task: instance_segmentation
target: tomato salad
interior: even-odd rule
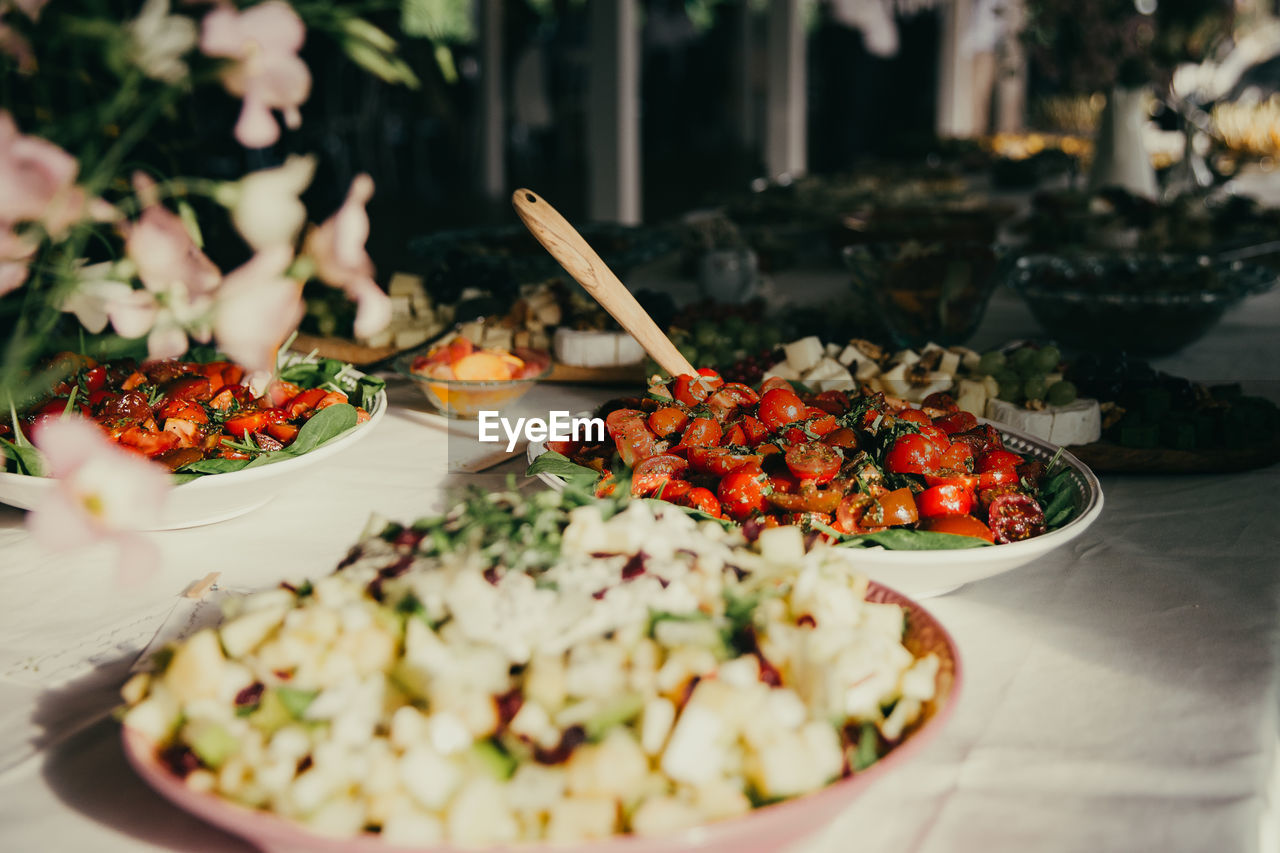
[[[1055,509],[1049,525],[1043,504],[1046,465],[1006,449],[998,429],[959,409],[948,394],[932,394],[918,410],[878,393],[858,395],[833,390],[812,395],[775,376],[765,381],[760,392],[743,384],[726,383],[712,370],[702,369],[697,376],[678,376],[670,386],[655,386],[647,398],[615,400],[602,408],[609,438],[598,444],[551,443],[549,449],[601,474],[596,493],[611,493],[625,473],[615,472],[615,456],[628,470],[632,495],[657,498],[718,517],[765,527],[793,524],[836,538],[879,533],[894,528],[957,534],[998,544],[1039,536],[1070,515]]]
[[[0,424],[0,437],[6,445],[36,436],[44,423],[75,412],[94,421],[119,446],[175,470],[209,473],[235,469],[236,465],[199,468],[207,460],[248,461],[293,445],[305,425],[318,413],[334,405],[349,403],[348,395],[333,379],[340,371],[317,364],[298,364],[276,375],[261,396],[247,384],[244,367],[225,361],[152,360],[140,364],[129,358],[100,363],[87,356],[64,353],[53,360],[64,376],[44,399],[18,418],[19,435],[10,424]],[[301,378],[328,377],[321,387],[302,387],[284,377]],[[355,424],[369,420],[369,413],[362,407],[356,407]]]

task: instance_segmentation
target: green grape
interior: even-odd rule
[[[695,368],[701,366],[699,362],[699,350],[694,346],[688,343],[682,343],[677,348],[681,353]]]
[[[737,335],[737,339],[739,346],[750,354],[754,354],[762,345],[760,329],[756,326],[752,325],[745,325]]]
[[[1044,347],[1037,351],[1035,359],[1035,363],[1039,370],[1046,373],[1054,371],[1057,367],[1061,360],[1061,352],[1057,347],[1049,345]]]
[[[992,350],[981,355],[978,367],[978,372],[987,375],[997,375],[1006,365],[1007,360],[1005,354],[998,350]]]
[[[998,399],[1013,403],[1020,403],[1024,398],[1024,383],[1019,379],[1015,377],[1010,381],[999,381]]]
[[[1047,391],[1046,400],[1049,404],[1057,406],[1065,406],[1076,400],[1078,395],[1078,391],[1075,385],[1071,381],[1062,380],[1053,384]]]
[[[762,348],[766,347],[771,348],[777,347],[781,339],[781,335],[779,331],[775,326],[769,325],[765,325],[762,327],[758,327],[760,336],[760,344]]]
[[[1002,387],[1017,384],[1021,384],[1022,378],[1016,373],[1008,368],[1002,368],[992,375]]]
[[[1025,377],[1030,370],[1034,370],[1036,355],[1036,351],[1028,347],[1022,347],[1012,352],[1008,357],[1008,365],[1012,370]]]
[[[1047,382],[1045,377],[1041,375],[1028,378],[1023,384],[1023,392],[1027,400],[1040,400],[1044,399],[1048,388]]]
[[[721,325],[721,330],[726,334],[733,337],[739,337],[747,327],[746,321],[742,317],[734,315],[725,319]]]

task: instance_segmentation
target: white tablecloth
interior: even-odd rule
[[[810,848],[827,851],[1261,851],[1280,851],[1277,763],[1280,590],[1279,467],[1228,476],[1104,476],[1106,511],[1085,537],[1029,566],[926,602],[959,642],[965,669],[963,693],[951,722],[925,750],[870,789]],[[131,661],[173,611],[188,583],[216,570],[224,587],[257,587],[332,569],[373,512],[405,521],[441,509],[447,490],[468,484],[493,486],[524,466],[516,461],[478,475],[450,472],[450,461],[466,455],[425,418],[414,389],[393,385],[393,408],[368,439],[318,467],[304,488],[276,499],[251,515],[209,527],[154,534],[166,558],[160,573],[132,587],[120,587],[106,549],[51,557],[28,540],[19,511],[0,507],[0,850],[244,850],[246,845],[183,814],[146,789],[125,764],[110,711]],[[1265,389],[1280,378],[1280,292],[1236,308],[1208,338],[1160,366],[1205,379],[1243,378]],[[1023,306],[1001,293],[976,341],[983,346],[1037,332]],[[524,408],[580,410],[608,391],[541,385],[526,399]]]

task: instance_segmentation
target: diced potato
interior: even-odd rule
[[[658,796],[646,800],[631,817],[631,827],[634,833],[641,836],[669,834],[697,825],[705,820],[701,812],[694,806],[674,797]]]
[[[516,841],[520,828],[507,805],[503,786],[491,777],[477,776],[468,781],[457,794],[449,807],[446,822],[449,841],[457,844],[475,846]]]
[[[206,628],[198,631],[177,647],[169,666],[164,675],[164,680],[179,702],[186,703],[202,699],[212,699],[218,697],[221,670],[225,662],[218,636],[213,629]]]
[[[412,748],[403,755],[399,762],[400,777],[406,789],[415,801],[425,809],[433,811],[444,807],[462,782],[463,775],[458,765],[424,745]]]
[[[554,842],[564,842],[607,838],[615,833],[619,814],[617,801],[607,797],[572,796],[560,800],[551,807],[546,831],[548,840]]]

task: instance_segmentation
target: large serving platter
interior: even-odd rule
[[[977,548],[950,550],[889,550],[877,547],[843,549],[851,563],[874,581],[899,590],[915,598],[926,598],[944,594],[966,584],[992,577],[1026,565],[1074,540],[1092,525],[1102,511],[1104,500],[1102,489],[1097,477],[1089,467],[1070,452],[1062,450],[1057,464],[1068,468],[1075,501],[1075,512],[1071,521],[1056,530],[1024,541]],[[1001,424],[995,424],[1003,435],[1006,448],[1023,456],[1048,463],[1061,451],[1058,446]],[[547,451],[545,442],[530,442],[527,451],[530,462]],[[554,475],[541,473],[537,476],[554,489],[563,489],[566,481]]]
[[[179,808],[249,842],[266,853],[373,853],[414,850],[424,853],[501,853],[675,853],[685,851],[748,853],[777,850],[820,831],[864,791],[893,768],[900,766],[937,734],[954,710],[962,685],[961,661],[954,640],[934,616],[913,600],[887,587],[872,582],[867,590],[866,601],[901,605],[907,613],[904,646],[916,656],[937,654],[940,664],[936,678],[936,695],[923,709],[921,719],[909,729],[897,745],[872,766],[811,794],[758,809],[742,817],[704,825],[669,835],[648,837],[618,836],[609,840],[567,844],[530,843],[478,848],[443,844],[413,849],[389,844],[373,833],[357,838],[324,837],[280,816],[243,806],[189,787],[163,764],[149,738],[125,726],[122,730],[123,747],[129,763],[149,786]]]
[[[267,465],[230,472],[206,475],[174,487],[167,497],[158,522],[148,529],[161,530],[195,527],[224,521],[252,512],[293,487],[310,475],[317,464],[347,450],[370,434],[387,410],[386,391],[380,390],[369,410],[369,420],[335,437],[304,454]],[[53,479],[0,471],[0,502],[28,510],[36,507],[55,486]]]

